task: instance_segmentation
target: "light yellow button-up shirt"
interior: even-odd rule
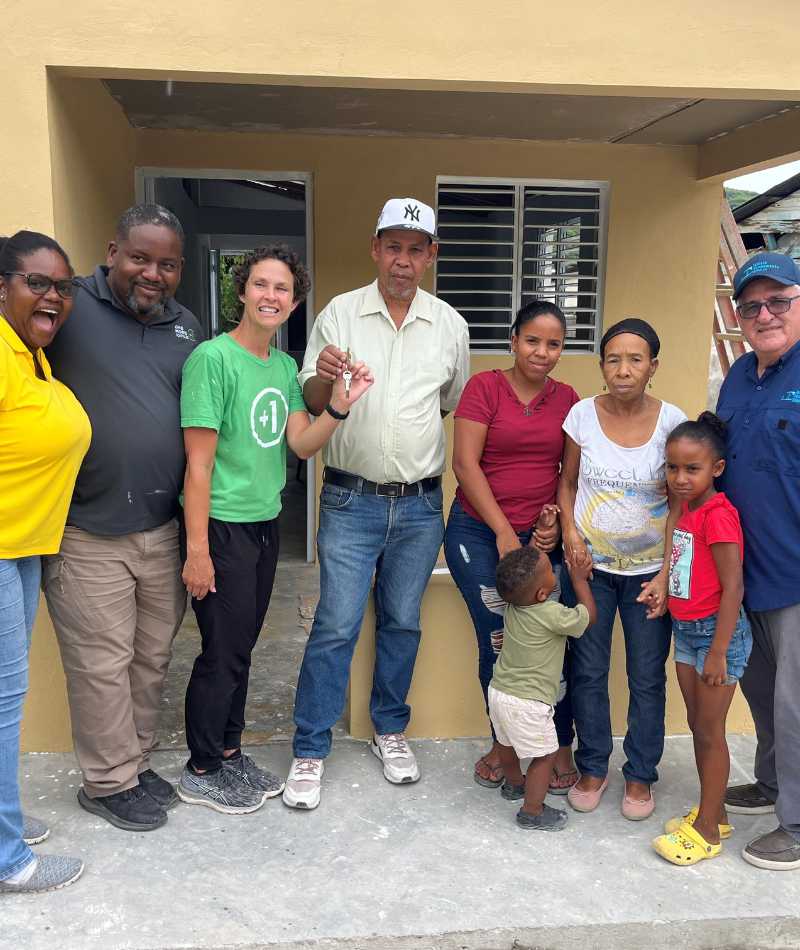
[[[397,330],[376,282],[334,298],[317,317],[311,332],[299,378],[301,386],[316,373],[317,355],[330,343],[345,351],[349,347],[353,360],[363,360],[374,373],[375,384],[352,408],[349,418],[338,427],[323,452],[325,464],[376,482],[413,482],[443,473],[445,465],[445,436],[440,411],[453,411],[470,374],[469,333],[465,320],[451,306],[419,288],[402,325]]]

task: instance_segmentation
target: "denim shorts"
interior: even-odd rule
[[[705,660],[711,646],[716,628],[717,613],[698,620],[672,620],[675,641],[674,658],[676,663],[683,663],[694,667],[698,674],[702,676]],[[727,678],[725,683],[732,685],[740,679],[746,667],[752,649],[753,641],[749,622],[743,610],[741,610],[726,655]]]

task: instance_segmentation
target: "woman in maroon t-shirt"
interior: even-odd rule
[[[564,439],[562,425],[570,409],[580,398],[572,387],[549,378],[562,353],[567,324],[560,308],[546,301],[533,301],[519,311],[512,329],[511,346],[516,362],[508,369],[478,373],[469,380],[456,410],[453,466],[459,485],[449,516],[445,538],[445,555],[451,573],[467,605],[475,627],[479,652],[478,674],[485,700],[495,661],[502,645],[504,605],[495,588],[495,571],[500,556],[524,544],[534,544],[543,551],[554,552],[558,545],[558,526],[554,513],[542,510],[555,503]],[[572,715],[566,701],[558,704],[555,717],[560,747],[550,791],[565,794],[577,778],[572,757]],[[475,764],[475,781],[482,785],[495,788],[503,782],[496,741],[491,750]],[[551,558],[558,564],[561,552]]]

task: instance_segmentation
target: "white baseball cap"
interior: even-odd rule
[[[391,198],[384,205],[377,222],[375,230],[376,237],[382,230],[393,229],[402,229],[418,231],[427,234],[431,239],[436,240],[436,230],[435,213],[431,207],[414,198]]]

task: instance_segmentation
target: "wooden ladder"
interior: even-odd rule
[[[727,375],[731,365],[737,358],[745,353],[746,349],[743,336],[739,328],[732,299],[734,274],[744,262],[748,256],[727,199],[723,196],[721,212],[720,250],[717,268],[716,288],[713,337],[723,376]]]

